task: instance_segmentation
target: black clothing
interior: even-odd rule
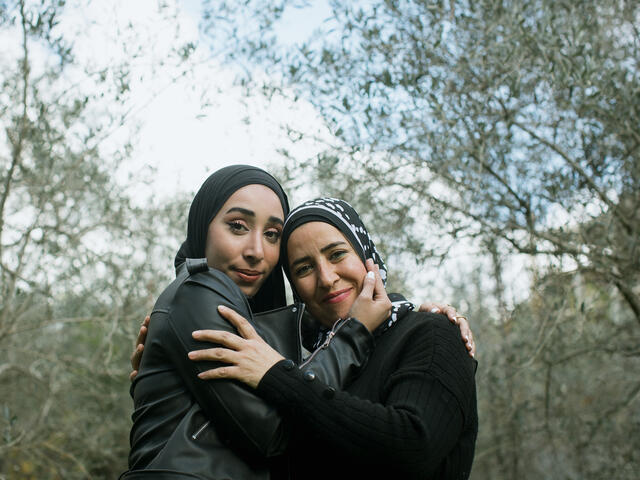
[[[213,479],[224,478],[244,480],[269,478],[269,464],[266,458],[276,456],[283,452],[287,444],[289,430],[275,408],[256,395],[254,390],[239,382],[228,380],[204,381],[196,377],[198,373],[220,365],[215,362],[194,362],[188,359],[187,352],[201,348],[210,348],[211,344],[194,340],[191,332],[202,329],[235,330],[217,311],[217,305],[226,305],[244,316],[270,345],[290,359],[300,361],[302,354],[300,336],[303,305],[292,305],[257,316],[252,315],[247,299],[236,285],[223,273],[207,267],[204,259],[198,263],[187,262],[194,273],[190,274],[185,267],[181,268],[175,281],[162,293],[153,309],[140,369],[131,388],[135,408],[130,438],[129,470],[122,479],[157,477]],[[337,388],[348,384],[365,361],[373,346],[373,337],[363,325],[355,320],[344,323],[327,348],[317,352],[304,368],[313,368],[315,374]],[[290,368],[299,369],[290,361]]]
[[[220,169],[210,175],[197,192],[190,206],[186,239],[182,244],[176,255],[174,263],[176,270],[183,264],[186,258],[205,258],[205,250],[209,225],[225,202],[239,189],[248,185],[258,184],[266,186],[272,190],[279,198],[285,218],[289,212],[289,206],[287,196],[275,178],[265,171],[259,168],[247,165],[232,165]],[[254,297],[250,301],[253,312],[257,313],[284,306],[286,302],[284,283],[281,262],[278,262],[272,273]]]
[[[367,365],[355,381],[342,392],[296,369],[285,369],[282,361],[273,366],[260,381],[257,392],[290,419],[294,429],[289,455],[294,479],[410,479],[467,479],[470,473],[478,428],[476,397],[474,376],[476,363],[468,354],[460,338],[459,329],[443,315],[410,312],[376,339],[376,345]]]
[[[306,373],[283,368],[282,362],[273,366],[262,379],[257,388],[258,393],[281,410],[294,427],[289,456],[294,479],[386,479],[390,478],[443,479],[466,479],[470,474],[478,428],[475,382],[476,361],[470,358],[460,337],[459,329],[443,315],[410,312],[394,305],[390,317],[374,331],[376,345],[367,365],[353,382],[343,390],[337,390]],[[318,221],[328,223],[339,230],[364,262],[369,257],[379,265],[383,282],[386,277],[386,269],[360,217],[346,201],[332,198],[321,198],[306,202],[293,210],[285,223],[282,239],[281,257],[288,258],[287,239],[296,228],[308,222]],[[291,271],[284,269],[291,282]]]

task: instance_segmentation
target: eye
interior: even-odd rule
[[[245,232],[249,230],[248,229],[242,222],[238,221],[228,221],[227,224],[229,228],[232,233],[240,234]]]
[[[348,252],[347,250],[335,250],[331,252],[329,256],[329,260],[333,262],[341,260]]]
[[[270,243],[274,244],[278,243],[281,237],[281,231],[276,229],[270,229],[265,232],[265,236]]]
[[[312,268],[310,264],[304,264],[295,269],[294,274],[298,277],[302,277],[306,275],[311,272]]]

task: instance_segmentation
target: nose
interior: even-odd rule
[[[328,289],[332,287],[340,278],[336,271],[335,267],[332,263],[326,262],[321,262],[315,266],[318,272],[318,285],[323,288]]]
[[[261,231],[255,230],[247,236],[247,241],[244,248],[243,255],[250,265],[254,265],[258,263],[264,259],[263,237]]]

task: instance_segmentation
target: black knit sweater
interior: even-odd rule
[[[376,347],[361,375],[344,391],[336,391],[284,360],[273,366],[258,385],[258,393],[293,419],[296,429],[289,453],[289,467],[294,478],[308,479],[401,478],[467,479],[470,473],[478,427],[475,382],[476,361],[469,357],[460,337],[459,329],[441,315],[411,312],[403,317],[397,324],[376,339]]]

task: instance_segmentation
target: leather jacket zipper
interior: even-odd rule
[[[314,350],[311,354],[305,361],[300,364],[300,368],[302,368],[308,364],[320,351],[327,348],[330,344],[332,339],[342,326],[346,324],[350,319],[350,317],[343,319],[338,319],[334,324],[321,345]]]
[[[193,440],[196,440],[201,433],[209,426],[210,422],[211,421],[207,421],[191,436]]]

